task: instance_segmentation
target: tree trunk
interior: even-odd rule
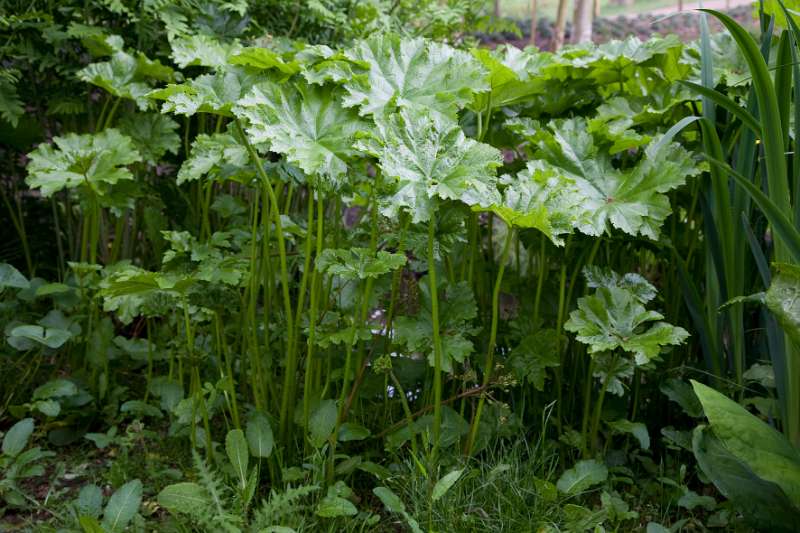
[[[600,16],[600,0],[594,0],[593,3],[593,13],[594,11],[593,18],[597,20]]]
[[[557,16],[553,36],[553,50],[556,51],[564,44],[564,37],[568,6],[568,0],[559,0],[557,11]]]
[[[577,0],[574,13],[573,26],[573,43],[584,43],[591,42],[592,38],[592,26],[594,10],[594,0]]]
[[[500,0],[494,0],[494,8],[493,10],[495,19],[496,18],[500,18],[501,16]]]
[[[534,46],[536,45],[537,23],[538,23],[537,16],[538,0],[530,0],[530,15],[531,19],[530,24],[530,29],[529,44]]]
[[[682,0],[678,0],[678,10],[679,12],[684,10],[684,1]]]

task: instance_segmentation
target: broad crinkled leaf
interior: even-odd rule
[[[114,96],[134,100],[140,109],[146,109],[150,103],[146,95],[152,90],[148,80],[170,81],[172,77],[172,70],[156,61],[151,60],[140,54],[138,58],[121,50],[113,53],[108,61],[89,64],[77,73],[79,80],[98,86]]]
[[[539,391],[544,391],[545,382],[547,375],[547,368],[559,367],[561,362],[558,350],[558,335],[554,329],[544,329],[528,335],[522,339],[518,345],[512,349],[509,358],[509,365],[518,379],[531,384]]]
[[[40,189],[43,196],[47,197],[64,188],[72,188],[85,185],[101,195],[107,192],[108,188],[122,180],[130,180],[134,177],[126,166],[142,160],[141,155],[136,151],[130,138],[121,134],[117,129],[106,129],[100,133],[79,135],[71,134],[53,139],[57,149],[48,144],[42,144],[29,154],[30,161],[27,168],[28,174],[26,181],[30,187]]]
[[[232,54],[241,49],[239,43],[223,43],[209,35],[199,33],[170,39],[172,60],[181,68],[189,66],[203,66],[215,68],[222,67],[228,63],[228,59]]]
[[[613,154],[643,146],[650,141],[650,136],[641,134],[634,130],[636,112],[631,107],[629,100],[621,97],[615,97],[601,104],[597,109],[597,115],[588,121],[588,128],[590,132],[604,138],[612,143],[609,152]]]
[[[544,166],[541,161],[530,161],[526,168],[513,177],[505,175],[500,182],[506,185],[502,195],[502,204],[491,206],[491,210],[510,226],[520,228],[534,228],[540,231],[556,245],[563,245],[563,235],[572,233],[577,227],[588,222],[588,213],[583,207],[583,197],[571,179]]]
[[[329,82],[339,84],[352,80],[356,74],[363,75],[369,68],[369,63],[351,60],[343,51],[335,50],[326,45],[308,45],[296,54],[295,60],[299,62],[303,77],[311,84],[323,85]]]
[[[776,274],[772,277],[770,286],[767,291],[765,301],[768,308],[777,319],[782,328],[796,343],[800,344],[800,267],[787,264],[776,264]]]
[[[438,113],[417,109],[404,109],[379,124],[380,147],[366,147],[379,157],[379,164],[384,175],[394,182],[393,194],[384,199],[382,210],[385,216],[396,219],[400,210],[408,211],[415,223],[428,221],[440,202],[448,200],[459,201],[469,206],[487,207],[501,203],[500,196],[496,186],[496,168],[502,164],[501,153],[495,148],[468,138],[457,124]]]
[[[404,266],[407,262],[405,255],[398,253],[393,253],[381,250],[374,254],[367,248],[350,248],[348,249],[326,249],[316,260],[316,266],[318,270],[333,275],[352,280],[357,279],[375,278]]]
[[[621,275],[611,269],[591,265],[584,267],[583,272],[588,287],[595,289],[602,287],[616,287],[628,290],[643,304],[653,300],[657,294],[656,288],[640,274],[632,273],[628,273]]]
[[[199,180],[206,176],[215,179],[225,179],[236,174],[241,173],[249,161],[249,156],[245,147],[230,134],[200,134],[195,138],[189,156],[184,161],[179,170],[177,182],[179,185],[186,182]]]
[[[608,153],[597,146],[583,118],[552,121],[547,128],[533,132],[530,138],[538,147],[535,157],[544,161],[557,172],[572,178],[584,198],[584,208],[591,214],[590,222],[579,228],[588,235],[600,235],[606,231],[609,225],[631,235],[641,234],[657,240],[663,220],[671,213],[671,207],[666,193],[684,184],[686,178],[699,173],[688,152],[676,143],[660,143],[661,137],[657,135],[644,150],[640,160],[632,168],[617,169]]]
[[[157,100],[163,100],[162,112],[180,114],[190,116],[200,112],[228,116],[232,116],[231,110],[234,105],[260,78],[246,73],[239,69],[232,68],[227,70],[201,75],[182,84],[171,84],[164,88],[150,92],[147,96]]]
[[[119,123],[120,131],[131,138],[136,148],[146,162],[152,165],[156,165],[167,152],[177,155],[181,142],[180,137],[177,132],[179,125],[171,117],[153,112],[155,113],[138,113],[125,116]]]
[[[368,125],[354,112],[343,107],[334,88],[301,85],[268,83],[256,85],[238,104],[234,112],[245,122],[247,133],[255,144],[266,143],[271,151],[285,154],[288,160],[299,167],[309,176],[321,178],[323,186],[334,189],[340,186],[348,171],[347,162],[356,152],[353,147],[357,133],[367,130]]]
[[[453,361],[461,363],[473,352],[474,348],[468,337],[476,332],[469,323],[477,316],[477,307],[471,290],[465,281],[454,285],[445,285],[444,291],[440,288],[441,298],[439,312],[440,331],[442,347],[442,369],[446,372],[453,372]],[[422,307],[415,316],[400,316],[396,318],[394,325],[395,340],[412,352],[418,352],[426,355],[430,366],[434,367],[433,330],[430,290],[426,279],[422,279],[419,284]]]
[[[300,71],[300,67],[295,61],[287,62],[275,51],[261,47],[248,47],[237,51],[228,59],[231,64],[240,65],[259,70],[269,70],[273,69],[279,71],[288,77]]]
[[[574,67],[586,69],[592,79],[601,85],[610,84],[619,84],[621,79],[631,81],[625,85],[625,92],[643,93],[648,87],[641,76],[636,76],[636,70],[640,70],[644,67],[651,67],[649,73],[656,74],[664,81],[671,82],[684,77],[691,68],[680,61],[683,47],[681,41],[674,34],[663,38],[654,38],[643,41],[633,35],[624,40],[612,40],[590,49],[578,48],[566,51],[565,56],[570,58]]]
[[[688,333],[683,329],[661,321],[662,315],[654,311],[648,311],[631,291],[615,287],[601,287],[594,294],[578,299],[578,309],[573,311],[564,326],[566,330],[577,334],[577,340],[588,345],[588,352],[592,354],[620,349],[633,354],[637,364],[641,365],[646,363],[657,356],[663,346],[680,344],[688,337]]]
[[[349,94],[345,101],[345,106],[359,106],[361,115],[371,114],[380,115],[397,107],[425,107],[455,118],[458,109],[471,101],[474,94],[488,90],[486,73],[479,62],[469,54],[446,45],[419,38],[410,39],[384,34],[359,42],[344,53],[351,61],[370,64],[367,75],[357,76],[344,85]]]
[[[533,96],[541,94],[546,89],[550,76],[541,72],[542,67],[551,65],[554,60],[553,54],[542,52],[529,48],[522,50],[510,45],[505,45],[493,50],[485,48],[477,48],[471,52],[489,72],[488,81],[490,88],[489,92],[477,94],[472,106],[476,110],[483,110],[491,99],[492,106],[497,108],[521,103]]]

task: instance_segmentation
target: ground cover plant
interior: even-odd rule
[[[800,389],[797,370],[800,159],[793,156],[800,129],[797,14],[794,7],[776,2],[759,6],[760,35],[754,37],[721,12],[698,13],[702,39],[689,43],[672,36],[564,48],[557,52],[476,46],[474,34],[506,28],[487,17],[484,2],[276,2],[160,0],[140,2],[3,2],[2,139],[3,261],[0,265],[0,440],[0,507],[3,528],[42,531],[673,531],[706,529],[792,531],[800,518]],[[706,17],[717,18],[727,31],[711,34]]]

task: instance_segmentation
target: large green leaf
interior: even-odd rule
[[[471,290],[466,282],[447,286],[439,289],[441,295],[440,300],[439,317],[442,348],[442,371],[452,372],[454,362],[462,362],[473,352],[473,345],[469,338],[474,331],[470,323],[477,315],[477,307]],[[434,367],[433,332],[433,324],[429,286],[423,279],[420,283],[421,309],[413,316],[398,316],[394,324],[396,341],[407,348],[410,352],[426,354],[430,367]]]
[[[7,337],[9,344],[19,350],[28,350],[33,348],[36,344],[53,349],[59,348],[69,340],[72,336],[71,332],[63,329],[48,327],[48,328],[38,325],[21,325],[15,327],[8,332]]]
[[[640,302],[644,304],[654,299],[657,295],[657,291],[655,287],[641,275],[636,273],[628,273],[621,275],[611,269],[590,265],[583,268],[583,273],[589,288],[612,287],[622,288],[631,292]]]
[[[453,486],[460,478],[464,472],[463,468],[458,470],[453,470],[438,480],[433,489],[431,495],[431,499],[434,501],[441,499]]]
[[[177,183],[181,184],[186,182],[199,180],[206,176],[216,180],[223,180],[244,172],[249,161],[249,157],[246,149],[233,135],[225,133],[201,134],[196,137],[192,145],[190,154],[184,161],[178,173]]]
[[[485,79],[486,73],[478,61],[469,54],[446,45],[421,39],[403,39],[394,35],[382,34],[358,43],[344,53],[351,61],[369,64],[368,75],[356,77],[344,84],[349,94],[345,101],[345,106],[359,106],[361,115],[371,114],[380,115],[397,107],[425,107],[455,118],[458,109],[471,101],[474,93],[482,92],[489,89]]]
[[[246,424],[246,436],[251,454],[255,457],[262,458],[266,458],[270,456],[272,452],[274,444],[274,438],[272,428],[266,416],[260,413],[256,413]]]
[[[172,70],[156,61],[149,60],[141,54],[137,57],[120,50],[113,53],[108,61],[89,64],[77,73],[78,77],[83,81],[100,87],[113,96],[134,100],[140,109],[147,109],[149,102],[146,96],[151,90],[151,80],[172,81]]]
[[[626,419],[621,419],[609,423],[610,428],[616,432],[629,434],[637,439],[640,445],[643,450],[648,450],[650,446],[650,438],[649,433],[645,424],[638,422],[632,422]]]
[[[544,391],[547,368],[554,368],[560,366],[561,362],[558,349],[558,335],[554,329],[544,329],[528,335],[522,339],[518,345],[511,350],[508,363],[518,379],[526,381],[531,384],[539,391]]]
[[[205,74],[192,79],[182,84],[171,84],[164,88],[149,92],[147,97],[163,101],[162,112],[180,114],[190,116],[200,112],[228,116],[232,115],[231,110],[236,102],[249,91],[257,81],[261,81],[262,77],[246,73],[240,69],[232,68],[225,70],[221,70],[211,74]]]
[[[247,441],[244,432],[240,429],[233,429],[226,434],[225,445],[226,453],[235,474],[239,481],[241,487],[245,486],[247,482],[249,455],[249,450]]]
[[[234,111],[245,123],[247,132],[254,144],[265,143],[271,151],[285,154],[288,160],[299,167],[311,177],[318,177],[322,180],[321,184],[331,189],[340,187],[348,171],[347,162],[356,152],[353,147],[356,134],[369,128],[355,112],[342,107],[335,89],[301,84],[286,84],[264,83],[256,86],[240,101]]]
[[[353,61],[342,50],[335,50],[326,45],[319,44],[307,46],[296,53],[295,60],[299,61],[303,76],[308,83],[320,85],[330,82],[340,84],[353,79],[356,74],[363,75],[369,70],[369,63]]]
[[[123,531],[137,512],[141,503],[142,495],[142,485],[141,481],[137,479],[127,483],[114,492],[104,510],[102,524],[105,530],[109,533],[115,533]]]
[[[502,203],[489,208],[510,226],[520,228],[534,228],[540,231],[556,245],[563,245],[563,235],[571,234],[577,227],[586,225],[589,221],[589,213],[583,206],[584,199],[573,180],[544,165],[542,161],[530,161],[524,170],[520,171],[515,177],[503,176],[501,182],[505,187],[502,194]]]
[[[406,264],[406,256],[400,253],[393,253],[381,250],[373,254],[369,248],[351,248],[347,249],[326,249],[316,260],[316,265],[318,270],[350,280],[372,278],[376,278],[402,267]]]
[[[404,109],[379,123],[379,142],[363,146],[379,157],[379,164],[384,175],[392,181],[392,194],[383,199],[382,211],[388,217],[396,219],[401,210],[409,212],[414,223],[428,221],[440,202],[450,200],[459,201],[467,205],[487,208],[501,203],[500,196],[496,188],[496,167],[501,165],[501,153],[496,149],[467,137],[459,126],[439,113],[418,109]]]
[[[796,507],[800,508],[800,452],[779,432],[750,413],[743,407],[708,386],[692,381],[693,388],[703,406],[704,411],[714,433],[726,450],[750,469],[756,476],[779,486]]]
[[[7,287],[18,289],[27,289],[30,285],[30,281],[14,267],[7,263],[0,263],[0,289]]]
[[[588,345],[589,354],[593,354],[620,349],[633,354],[637,364],[643,365],[658,355],[664,345],[680,345],[689,335],[684,329],[661,321],[663,315],[654,311],[648,311],[631,291],[615,287],[601,287],[593,294],[579,299],[577,309],[571,312],[569,319],[564,326],[566,330],[576,333],[578,341]]]
[[[293,61],[287,63],[279,54],[272,50],[260,47],[247,47],[236,52],[228,59],[231,64],[246,66],[258,70],[267,70],[274,69],[279,71],[286,76],[290,76],[300,71],[300,65]]]
[[[73,134],[53,138],[57,149],[48,144],[41,144],[29,154],[30,160],[27,169],[28,173],[27,182],[30,187],[40,189],[43,196],[47,197],[62,189],[84,186],[90,187],[95,193],[102,195],[108,192],[111,186],[123,180],[130,180],[134,178],[127,166],[142,160],[141,155],[136,151],[130,138],[113,129],[106,129],[100,133],[79,135]]]
[[[386,487],[380,486],[373,489],[373,493],[378,497],[389,512],[401,514],[407,522],[412,533],[423,533],[423,531],[416,520],[408,514],[405,506],[400,498],[390,489]]]
[[[175,63],[182,69],[188,66],[203,66],[215,68],[219,68],[226,65],[230,56],[242,48],[238,43],[223,43],[214,37],[203,33],[199,33],[170,39],[171,51],[171,56]]]
[[[670,82],[685,77],[691,67],[681,61],[682,44],[679,38],[674,35],[669,35],[664,38],[655,38],[644,41],[633,35],[623,40],[612,40],[595,47],[580,49],[566,50],[563,55],[572,59],[573,68],[586,68],[589,78],[601,85],[608,85],[613,89],[619,88],[620,80],[624,80],[622,92],[640,95],[645,93],[651,88],[642,77],[642,69],[647,68],[650,76],[657,76],[657,83]]]
[[[522,50],[510,45],[505,45],[493,50],[486,48],[479,48],[472,50],[473,54],[489,72],[488,79],[490,91],[477,94],[471,107],[479,111],[485,108],[490,103],[495,108],[517,104],[545,92],[550,76],[542,72],[543,67],[559,62],[557,57],[552,54],[539,52],[531,48]]]
[[[569,495],[577,494],[586,490],[595,485],[605,482],[608,477],[608,469],[604,464],[594,460],[581,460],[574,467],[564,472],[557,482],[557,487],[560,492]]]
[[[153,165],[157,164],[168,152],[177,155],[181,144],[180,138],[177,132],[179,126],[171,117],[158,113],[138,113],[125,116],[118,125],[121,132],[131,138],[137,150],[142,156],[143,160]]]
[[[766,293],[765,302],[769,309],[777,319],[783,329],[796,343],[800,344],[800,266],[786,264],[776,264],[776,271],[771,280],[770,286]]]
[[[748,523],[759,530],[766,531],[787,532],[794,531],[796,524],[800,523],[800,510],[787,496],[780,486],[755,474],[748,464],[733,455],[714,433],[702,425],[694,430],[692,442],[693,450],[698,463],[703,472],[714,484],[724,496],[728,498],[743,515]]]
[[[157,500],[160,506],[172,512],[178,513],[182,513],[191,515],[195,513],[202,512],[207,506],[212,505],[207,493],[203,487],[195,483],[189,482],[183,482],[166,486],[157,496]]]
[[[590,235],[600,235],[610,226],[632,235],[641,234],[657,240],[662,222],[672,211],[666,193],[684,184],[686,178],[699,173],[688,152],[676,143],[659,142],[662,137],[656,136],[644,150],[639,161],[630,168],[618,168],[608,153],[597,145],[584,118],[553,120],[544,128],[536,128],[535,124],[519,121],[510,124],[512,128],[537,146],[533,157],[544,161],[543,166],[572,179],[585,199],[583,205],[589,214],[589,222],[578,228]]]
[[[8,457],[15,457],[21,453],[26,447],[34,429],[34,418],[26,418],[14,424],[5,434],[2,443],[2,454]]]
[[[332,398],[321,402],[311,414],[308,424],[309,438],[311,442],[315,447],[320,448],[326,443],[336,427],[338,412],[336,403]]]

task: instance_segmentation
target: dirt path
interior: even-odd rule
[[[740,6],[752,4],[752,0],[709,0],[702,2],[684,2],[682,11],[690,11],[695,10],[701,7],[719,10],[726,10],[735,8]],[[641,15],[648,15],[659,16],[668,15],[680,12],[676,1],[674,5],[660,8],[635,14],[625,15],[633,17]]]

